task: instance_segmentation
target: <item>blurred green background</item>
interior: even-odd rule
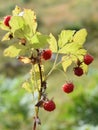
[[[82,78],[78,78],[68,71],[68,77],[73,80],[76,87],[74,92],[68,95],[63,93],[60,87],[65,83],[65,79],[64,75],[60,72],[54,71],[48,81],[48,86],[49,86],[47,91],[50,98],[53,97],[57,105],[57,109],[51,113],[45,112],[44,110],[40,110],[40,116],[42,123],[42,125],[38,127],[38,130],[98,130],[98,66],[97,68],[98,60],[97,61],[98,53],[98,23],[98,0],[57,0],[9,0],[3,1],[5,0],[0,0],[0,19],[2,19],[5,15],[9,15],[16,5],[25,8],[29,8],[33,9],[36,13],[39,26],[38,25],[38,30],[43,33],[49,34],[50,32],[57,36],[62,29],[73,29],[77,30],[82,28],[86,28],[88,32],[88,35],[85,47],[95,58],[94,62],[89,66],[89,72],[86,76],[82,76]],[[8,58],[3,56],[3,51],[7,46],[6,42],[4,43],[0,42],[0,130],[31,130],[32,128],[33,117],[32,116],[33,113],[32,108],[33,108],[32,101],[32,96],[26,92],[21,88],[21,84],[28,75],[27,73],[31,67],[27,65],[21,64],[15,59]],[[47,72],[50,68],[52,62],[47,62],[46,64]],[[4,34],[4,33],[1,29],[0,32],[0,40]]]

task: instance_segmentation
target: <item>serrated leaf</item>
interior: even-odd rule
[[[86,39],[87,33],[86,29],[82,29],[78,31],[77,31],[75,35],[74,36],[73,41],[78,43],[82,45],[83,45]]]
[[[81,67],[82,68],[84,73],[87,74],[88,70],[88,64],[87,66],[84,62],[83,64],[82,62]]]
[[[29,29],[28,24],[27,26],[23,18],[24,17],[17,16],[13,16],[10,21],[11,31],[15,37],[20,38],[28,37],[30,29],[29,31]]]
[[[72,59],[68,56],[63,56],[62,59],[62,66],[65,72],[66,72],[67,68],[72,64]]]
[[[49,36],[38,33],[36,34],[32,37],[31,41],[33,48],[42,48],[46,46],[48,42]]]
[[[87,50],[83,49],[80,49],[76,51],[75,56],[78,60],[82,62],[85,54],[87,53]],[[77,60],[76,59],[76,61],[77,61]]]
[[[21,12],[21,8],[17,6],[16,6],[14,10],[12,12],[13,15],[16,16]]]
[[[72,60],[72,62],[76,63],[77,61],[77,59],[80,59],[76,56],[78,55],[75,55],[71,54],[73,55],[69,55],[70,60]]]
[[[2,40],[3,41],[9,40],[13,37],[11,32],[6,33],[3,37]]]
[[[22,85],[22,89],[23,87],[26,91],[31,93],[32,91],[31,84],[27,81],[25,81]]]
[[[18,56],[21,50],[22,49],[18,49],[13,45],[4,50],[4,56],[14,57]]]
[[[36,16],[34,12],[35,11],[33,11],[29,9],[24,9],[24,13],[23,17],[25,21],[26,24],[29,25],[30,31],[31,29],[31,35],[33,32],[33,35],[36,31],[37,26],[36,17]]]
[[[59,48],[61,48],[67,43],[72,41],[73,36],[75,32],[74,30],[64,30],[60,33],[58,43]]]
[[[15,31],[14,32],[14,36],[21,39],[24,38],[28,39],[29,36],[30,38],[30,32],[29,34],[30,30],[30,27],[29,29],[28,25],[24,25],[23,29],[19,29]]]
[[[48,41],[50,46],[49,47],[51,51],[52,49],[52,52],[56,53],[58,51],[57,42],[55,38],[52,34],[49,35],[50,37]]]
[[[4,21],[0,21],[0,27],[1,29],[6,31],[10,31],[10,28],[8,26],[4,26],[6,25],[2,22]]]
[[[20,56],[18,55],[23,52],[21,51],[27,48],[26,47],[22,45],[16,43],[10,46],[4,50],[4,55],[6,56],[13,57]]]
[[[82,49],[80,49],[75,53],[78,55],[85,55],[87,52],[87,50],[80,48]]]
[[[70,54],[68,53],[74,54],[80,49],[81,49],[82,46],[80,44],[73,42],[72,43],[66,44],[63,48],[59,50],[59,53],[64,54]]]
[[[23,29],[25,24],[25,22],[23,18],[24,17],[16,16],[12,16],[12,17],[9,23],[10,23],[10,25],[12,29],[13,32],[14,30],[14,32],[19,29]]]

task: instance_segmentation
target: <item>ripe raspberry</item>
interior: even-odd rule
[[[71,82],[69,83],[67,83],[62,86],[63,91],[67,93],[71,93],[72,92],[74,88],[74,84]]]
[[[56,107],[55,103],[51,100],[47,101],[43,103],[43,107],[45,110],[50,112],[54,110]]]
[[[94,59],[91,55],[87,54],[84,56],[84,63],[88,65],[92,63]]]
[[[75,67],[74,70],[74,74],[78,76],[82,76],[83,74],[83,69],[82,68],[78,66],[79,67]]]
[[[11,18],[11,16],[9,15],[5,17],[4,20],[4,24],[9,27],[10,27],[9,22]]]
[[[45,50],[44,50],[42,54],[43,59],[45,60],[49,60],[50,59],[52,55],[52,51],[49,49]]]

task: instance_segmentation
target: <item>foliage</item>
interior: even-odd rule
[[[37,124],[41,124],[39,117],[39,108],[42,108],[44,103],[49,101],[49,99],[46,93],[47,85],[47,80],[48,78],[56,67],[61,64],[63,69],[64,73],[67,71],[68,67],[72,65],[73,64],[82,68],[84,74],[87,73],[88,69],[88,65],[84,63],[83,59],[87,52],[87,51],[83,46],[86,40],[87,33],[86,29],[81,29],[77,31],[75,30],[62,30],[57,39],[52,35],[54,34],[47,35],[40,33],[42,32],[37,31],[37,25],[36,16],[34,11],[29,9],[23,9],[23,11],[20,7],[16,6],[16,8],[12,11],[12,15],[10,20],[8,21],[5,17],[5,22],[1,21],[0,22],[0,28],[6,31],[8,31],[7,32],[3,38],[2,41],[15,39],[17,43],[12,43],[9,47],[4,50],[4,55],[10,57],[17,57],[17,59],[25,64],[31,64],[32,68],[29,73],[29,76],[23,84],[22,87],[23,88],[28,92],[32,94],[33,98],[34,123],[33,130],[35,130]],[[44,67],[45,68],[44,64],[43,64],[45,60],[42,56],[47,47],[48,48],[56,55],[56,57],[53,66],[50,71],[46,75]],[[61,58],[59,62],[57,62],[58,60],[58,56],[61,55]],[[4,23],[6,22],[7,24]]]

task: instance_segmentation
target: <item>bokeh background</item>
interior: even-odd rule
[[[94,130],[98,130],[98,66],[98,24],[98,0],[9,0],[3,1],[5,0],[0,0],[0,19],[9,14],[11,14],[11,12],[15,7],[17,5],[24,8],[31,8],[36,12],[38,24],[38,30],[43,33],[49,34],[50,32],[57,36],[62,29],[73,29],[78,30],[82,28],[86,28],[88,32],[88,35],[85,47],[94,57],[94,61],[89,68],[89,72],[86,76],[82,76],[82,78],[78,78],[68,71],[68,75],[72,81],[73,80],[76,87],[74,92],[68,95],[62,92],[61,87],[65,83],[65,78],[62,73],[58,72],[59,71],[54,71],[48,81],[48,86],[49,86],[47,91],[50,98],[53,97],[57,105],[57,109],[51,113],[45,112],[44,110],[40,110],[40,116],[42,123],[42,125],[38,127],[38,130]],[[6,42],[2,44],[1,39],[0,42],[0,130],[31,130],[33,122],[32,114],[32,96],[26,92],[21,87],[22,82],[24,81],[31,66],[25,66],[21,64],[15,59],[11,59],[3,56],[3,51],[7,46]],[[46,62],[47,72],[53,62]],[[0,31],[0,40],[5,33],[1,29]]]

